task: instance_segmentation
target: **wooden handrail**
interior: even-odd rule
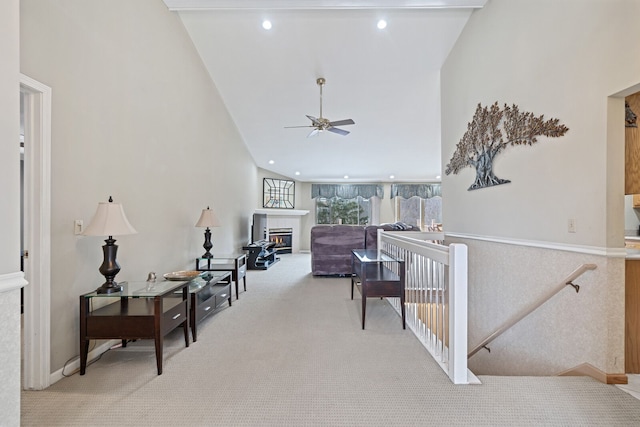
[[[527,309],[507,322],[505,324],[489,335],[469,352],[467,357],[469,358],[476,354],[481,349],[486,347],[489,343],[523,319],[541,306],[568,285],[573,286],[577,293],[579,290],[579,286],[571,282],[584,273],[589,270],[593,270],[598,267],[594,264],[582,264],[553,289],[534,303]]]

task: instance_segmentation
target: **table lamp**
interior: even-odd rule
[[[213,258],[213,253],[212,255],[210,251],[212,247],[211,238],[211,234],[210,227],[216,227],[220,225],[219,221],[212,210],[208,207],[202,210],[201,216],[196,224],[196,227],[206,227],[205,234],[205,241],[203,246],[206,251],[202,258]]]
[[[138,233],[132,226],[127,219],[121,204],[114,202],[111,196],[108,202],[100,202],[96,211],[90,223],[86,228],[83,235],[90,236],[109,236],[105,241],[106,244],[102,246],[104,258],[103,262],[99,269],[100,273],[105,277],[106,282],[97,289],[97,293],[109,293],[120,292],[123,288],[113,280],[120,270],[120,267],[116,260],[116,256],[118,247],[115,243],[113,236],[132,234]]]

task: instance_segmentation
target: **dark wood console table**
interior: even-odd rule
[[[213,258],[196,258],[196,271],[227,271],[232,273],[232,279],[235,283],[236,300],[239,296],[239,282],[242,278],[244,290],[246,293],[246,281],[247,259],[247,255],[243,253],[241,254],[237,254],[219,257],[217,256]]]
[[[353,249],[352,257],[351,300],[354,296],[354,287],[356,282],[360,282],[360,286],[362,298],[362,329],[365,329],[366,299],[369,297],[396,297],[400,298],[402,325],[404,330],[406,328],[405,315],[405,270],[404,261],[390,256],[376,250],[357,250]],[[384,266],[389,263],[399,263],[398,269],[399,273],[398,275],[386,266]]]
[[[275,242],[263,240],[254,242],[242,249],[248,252],[248,269],[265,270],[280,260],[276,257]]]
[[[189,281],[160,281],[158,282],[119,282],[123,289],[120,293],[99,294],[94,291],[80,296],[80,375],[84,375],[86,370],[89,343],[91,339],[121,339],[124,348],[128,339],[154,339],[158,375],[162,374],[163,350],[163,337],[179,325],[183,326],[186,346],[189,347]],[[110,303],[103,298],[118,298],[118,300]],[[89,308],[104,302],[107,304],[95,309]]]
[[[227,301],[230,307],[232,304],[231,285],[230,281],[232,273],[228,271],[205,272],[192,280],[189,285],[189,292],[191,297],[190,304],[190,322],[192,333],[193,341],[197,342],[197,325],[202,319],[215,312]]]

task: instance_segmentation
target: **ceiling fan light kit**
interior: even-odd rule
[[[314,128],[308,135],[307,137],[312,137],[317,135],[324,130],[344,136],[348,135],[351,132],[335,127],[338,126],[353,125],[356,123],[351,119],[346,119],[335,121],[331,121],[328,119],[323,117],[322,108],[322,103],[323,87],[326,82],[325,78],[320,77],[315,81],[320,88],[320,114],[318,118],[308,115],[305,116],[312,122],[312,125],[306,126],[290,126],[284,128],[296,128],[307,127]]]

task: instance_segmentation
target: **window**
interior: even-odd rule
[[[316,197],[316,224],[340,224],[363,225],[372,224],[372,220],[377,218],[377,210],[379,205],[377,197],[366,199],[358,195],[355,199],[345,199],[338,197],[327,198],[321,197]]]
[[[347,224],[360,225],[379,224],[379,216],[380,200],[384,195],[383,186],[378,184],[312,184],[311,191],[311,197],[316,200],[316,224]]]
[[[426,230],[432,223],[442,223],[442,198],[438,196],[424,199],[420,197],[415,196],[407,199],[400,197],[396,197],[395,212],[395,220],[411,225],[418,225],[422,230]]]
[[[428,226],[434,222],[440,224],[442,223],[442,198],[438,196],[427,199],[422,199],[422,203],[423,207],[422,211],[423,213],[423,219],[422,223],[424,226]]]

